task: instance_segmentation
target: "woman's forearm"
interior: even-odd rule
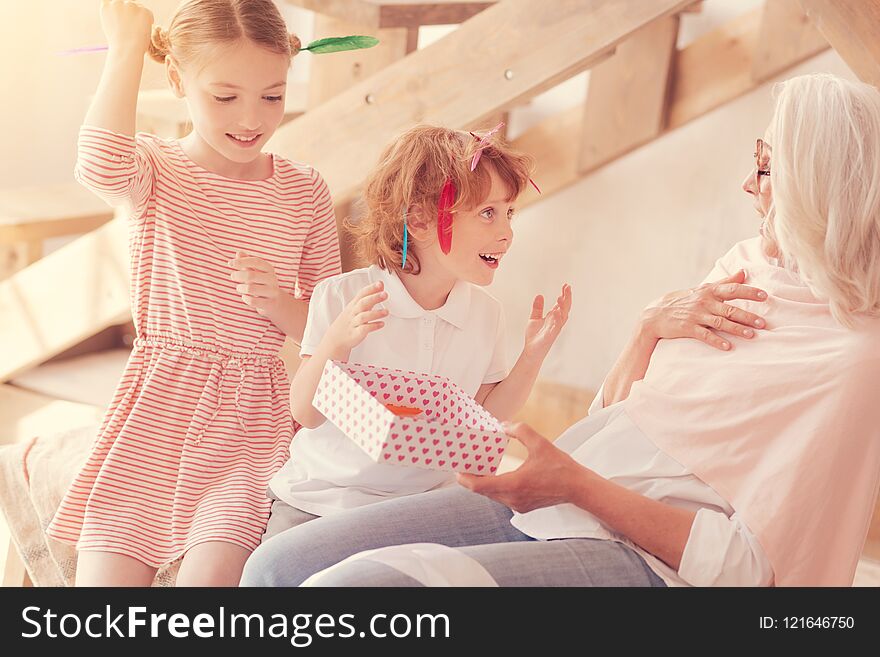
[[[696,513],[654,500],[614,483],[585,468],[581,467],[572,486],[571,503],[593,514],[606,525],[657,557],[677,571],[687,542]]]
[[[607,406],[627,398],[634,382],[641,380],[647,371],[651,356],[659,340],[648,333],[640,321],[630,340],[618,358],[605,380],[604,389],[603,406]]]

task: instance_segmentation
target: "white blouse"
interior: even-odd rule
[[[590,513],[572,504],[563,504],[514,515],[511,523],[527,535],[541,540],[582,537],[616,540],[634,549],[668,586],[767,586],[773,583],[772,567],[757,539],[740,520],[732,508],[720,495],[676,461],[658,449],[627,416],[624,401],[602,408],[603,389],[600,390],[590,407],[588,416],[568,429],[555,443],[581,464],[607,479],[647,497],[671,505],[697,512],[682,556],[678,572],[625,537],[609,529]]]

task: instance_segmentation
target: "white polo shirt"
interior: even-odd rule
[[[300,355],[312,355],[330,325],[348,303],[366,286],[383,281],[389,299],[378,306],[389,311],[383,328],[372,333],[350,353],[351,362],[445,376],[473,397],[481,385],[499,382],[509,374],[505,351],[503,311],[500,303],[482,288],[461,280],[456,283],[443,306],[435,310],[424,310],[410,295],[397,275],[374,265],[325,279],[316,286],[311,297]],[[324,515],[394,497],[422,492],[454,482],[453,473],[374,462],[361,448],[328,420],[317,428],[298,431],[291,445],[291,457],[270,482],[273,493],[284,502],[310,513]]]

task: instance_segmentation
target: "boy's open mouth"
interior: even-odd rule
[[[493,268],[497,267],[500,260],[503,254],[501,253],[480,253],[479,256],[487,265]]]

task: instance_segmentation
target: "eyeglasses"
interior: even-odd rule
[[[760,180],[761,176],[770,176],[769,160],[770,158],[770,148],[760,137],[756,142],[756,148],[755,152],[756,166],[755,183],[756,189],[760,189]]]

